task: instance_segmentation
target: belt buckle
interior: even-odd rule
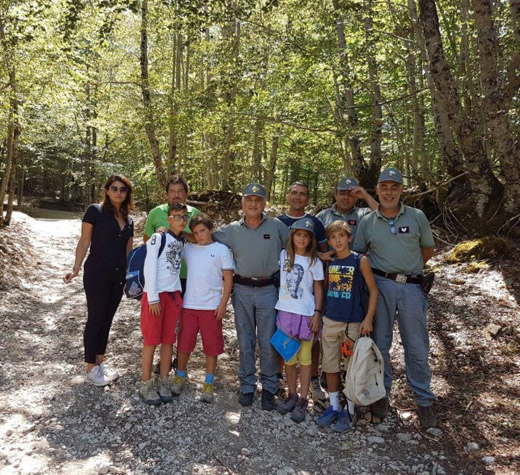
[[[397,274],[396,277],[395,281],[398,283],[406,284],[408,278],[407,275],[403,274]]]

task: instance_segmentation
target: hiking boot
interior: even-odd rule
[[[186,383],[186,378],[183,377],[176,374],[170,386],[171,393],[175,396],[176,396],[180,395],[182,390]]]
[[[105,377],[102,369],[98,366],[94,366],[91,371],[87,373],[86,377],[86,381],[96,386],[104,386],[109,385],[111,381]]]
[[[156,406],[161,405],[162,401],[156,388],[155,379],[151,378],[150,380],[146,381],[142,381],[139,389],[139,393],[141,397],[146,404]]]
[[[325,409],[327,396],[321,387],[319,378],[311,378],[311,385],[310,383],[311,389],[312,397],[314,404],[319,406],[323,409]]]
[[[436,427],[437,424],[436,417],[431,406],[417,406],[417,411],[421,427],[424,429],[427,429],[432,427]]]
[[[105,365],[103,361],[99,366],[100,369],[103,373],[106,379],[110,382],[111,382],[118,379],[120,375],[117,372],[108,370]]]
[[[290,394],[282,403],[277,406],[277,410],[282,414],[286,414],[292,411],[295,407],[298,401],[298,396],[295,394]]]
[[[338,418],[336,424],[331,428],[336,432],[345,432],[351,429],[351,417],[347,409],[344,409],[339,413]]]
[[[214,399],[214,385],[210,383],[204,383],[203,388],[202,395],[201,393],[200,401],[207,403],[212,403]]]
[[[261,409],[263,410],[270,411],[276,409],[275,395],[266,390],[262,390],[261,403]]]
[[[385,418],[388,413],[389,405],[389,403],[388,398],[385,397],[381,399],[372,404],[371,407],[372,416],[375,417],[382,419]]]
[[[253,391],[248,393],[241,393],[238,399],[239,404],[245,407],[251,406],[253,403],[254,395]]]
[[[334,422],[338,419],[339,413],[340,415],[339,411],[335,411],[332,406],[329,406],[320,416],[316,421],[317,424],[321,427],[328,427]]]
[[[159,382],[158,393],[162,402],[164,403],[171,402],[173,398],[170,386],[169,376],[165,376],[161,378]]]
[[[299,398],[297,402],[295,407],[291,413],[291,419],[295,422],[299,423],[304,421],[306,417],[308,401],[307,399]]]

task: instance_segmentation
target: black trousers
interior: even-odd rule
[[[124,276],[119,269],[108,269],[104,266],[98,265],[86,261],[83,280],[87,301],[88,316],[84,332],[85,363],[96,363],[96,355],[104,355],[105,353],[112,321],[122,297],[124,281]]]

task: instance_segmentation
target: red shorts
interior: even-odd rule
[[[143,338],[143,345],[173,344],[176,340],[176,329],[182,308],[182,301],[179,290],[172,294],[168,292],[163,292],[159,293],[161,309],[160,315],[152,315],[149,311],[149,306],[146,292],[144,293],[141,302],[141,327]]]
[[[191,353],[194,349],[196,345],[197,335],[200,330],[204,353],[209,356],[218,356],[224,352],[224,343],[222,329],[222,321],[216,319],[215,310],[197,310],[184,308],[182,311],[182,326],[177,348],[179,352],[186,353]]]

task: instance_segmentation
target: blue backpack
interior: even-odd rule
[[[130,252],[127,259],[127,266],[125,292],[127,298],[140,300],[144,291],[145,280],[144,275],[144,265],[147,253],[146,243],[137,247]],[[161,242],[158,255],[158,258],[163,251],[166,243],[166,233],[161,233]]]

